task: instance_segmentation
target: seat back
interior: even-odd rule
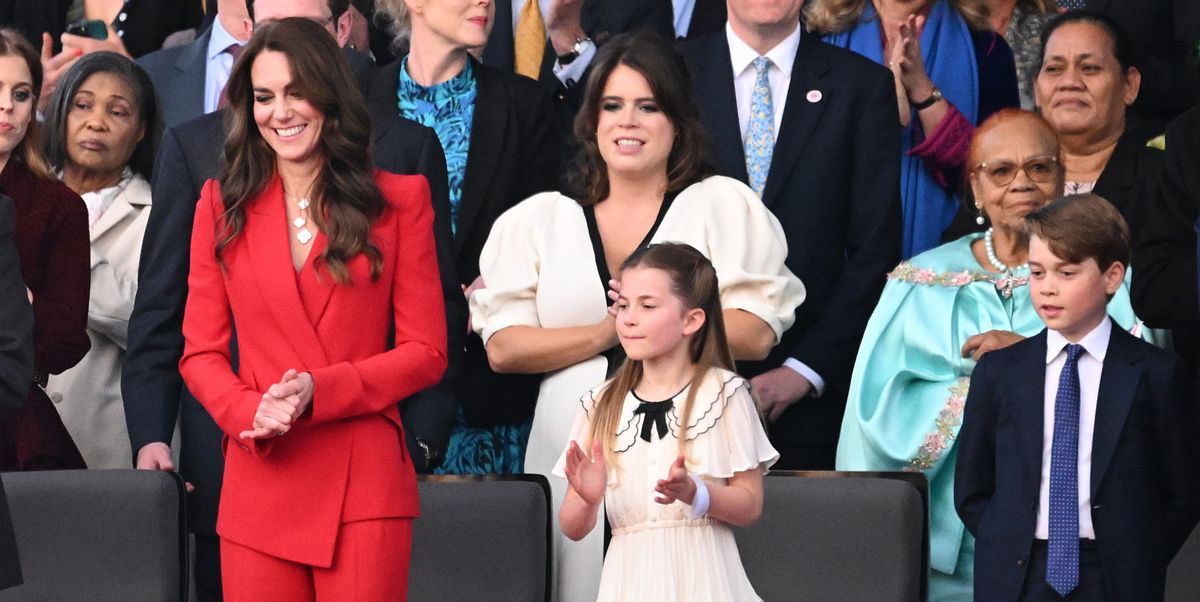
[[[187,553],[183,482],[173,473],[132,470],[75,470],[0,474],[7,494],[24,584],[0,592],[0,601],[19,600],[185,600]]]
[[[751,528],[734,530],[742,561],[754,589],[765,600],[836,600],[909,601],[925,599],[928,567],[927,483],[923,475],[915,473],[843,472],[802,472],[772,471],[764,480],[764,508],[762,518]]]
[[[551,508],[549,483],[543,475],[468,476],[426,475],[418,483],[422,515],[414,522],[409,584],[409,600],[420,602],[431,600],[465,600],[522,601],[549,600],[550,590]]]
[[[1189,537],[1169,566],[1166,585],[1165,599],[1169,601],[1192,602],[1200,599],[1200,528],[1194,528]]]

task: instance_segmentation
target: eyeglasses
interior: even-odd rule
[[[1050,182],[1058,175],[1060,166],[1057,158],[1052,156],[1041,156],[1032,158],[1020,165],[1011,161],[1001,160],[979,164],[974,170],[983,172],[990,182],[997,186],[1006,186],[1013,182],[1018,172],[1023,170],[1029,179],[1035,182],[1042,183]]]

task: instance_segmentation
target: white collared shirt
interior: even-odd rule
[[[118,195],[127,187],[133,176],[131,169],[126,167],[121,179],[115,185],[94,191],[85,192],[80,195],[87,208],[89,217],[89,229],[93,228]]]
[[[232,36],[221,24],[220,19],[213,19],[209,42],[206,52],[205,85],[204,94],[204,113],[214,112],[218,107],[221,94],[230,76],[233,64],[233,56],[224,50],[232,44],[243,44]]]
[[[738,37],[727,22],[725,29],[730,52],[740,131],[743,141],[749,124],[750,109],[755,81],[757,76],[753,64],[759,54]],[[772,63],[768,70],[768,79],[771,90],[776,139],[780,130],[793,67],[800,42],[801,29],[798,22],[796,29],[787,37],[765,55]],[[823,378],[808,366],[794,358],[787,358],[784,365],[805,377],[813,385],[811,395],[819,397],[823,393],[825,385]]]
[[[744,141],[748,129],[753,91],[757,75],[752,62],[761,55],[737,36],[727,22],[726,31],[733,71],[734,86],[741,137]],[[771,61],[768,73],[774,116],[774,131],[778,134],[788,93],[793,66],[800,41],[801,29],[797,21],[796,29],[786,38],[764,55]]]
[[[1112,326],[1108,316],[1078,342],[1085,350],[1078,360],[1078,371],[1080,382],[1080,398],[1077,467],[1079,522],[1079,538],[1095,539],[1091,513],[1091,483],[1092,449],[1098,394],[1104,359],[1108,348]],[[1044,540],[1049,538],[1049,489],[1055,404],[1061,373],[1067,358],[1066,347],[1070,342],[1059,332],[1048,329],[1044,395],[1043,448],[1035,538]]]

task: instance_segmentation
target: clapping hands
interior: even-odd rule
[[[262,397],[252,423],[252,429],[240,433],[239,437],[245,439],[263,439],[280,436],[289,430],[308,408],[312,400],[314,385],[311,375],[307,372],[299,373],[295,370],[288,370],[278,383],[271,385]]]
[[[584,453],[576,441],[572,441],[566,457],[566,465],[565,472],[570,486],[583,501],[590,505],[598,505],[603,498],[608,475],[604,457],[602,441],[598,438],[592,444],[591,456],[590,460]]]
[[[669,505],[677,500],[689,505],[693,503],[696,492],[696,485],[688,473],[685,463],[685,458],[681,453],[669,468],[667,478],[658,480],[655,489],[656,495],[655,500],[658,504]]]

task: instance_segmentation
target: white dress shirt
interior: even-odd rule
[[[1079,522],[1079,538],[1095,539],[1091,515],[1091,482],[1092,448],[1097,402],[1103,364],[1111,334],[1111,321],[1106,317],[1101,323],[1078,342],[1085,348],[1078,361],[1078,371],[1080,382],[1080,398],[1077,467]],[[1067,358],[1066,347],[1070,342],[1059,332],[1047,329],[1047,347],[1043,410],[1044,414],[1042,461],[1035,538],[1045,540],[1049,538],[1049,487],[1054,426],[1055,404],[1061,373]]]
[[[736,35],[727,22],[726,32],[733,72],[735,94],[741,136],[744,140],[748,128],[753,91],[757,76],[752,62],[760,55]],[[771,92],[776,139],[781,125],[796,54],[800,43],[801,29],[798,23],[796,29],[786,38],[764,55],[772,62],[768,70],[768,79]],[[812,385],[811,395],[819,396],[823,393],[825,385],[823,378],[808,366],[794,358],[788,358],[783,364],[805,377]]]
[[[741,136],[744,140],[749,125],[751,100],[757,76],[753,63],[760,55],[736,35],[727,22],[726,31],[733,71],[735,95]],[[790,35],[764,55],[771,63],[768,72],[774,118],[774,131],[778,134],[782,120],[784,107],[789,89],[792,70],[800,40],[801,32],[798,22],[796,28]]]
[[[224,50],[232,44],[243,44],[232,36],[221,24],[220,19],[214,19],[212,24],[209,43],[206,52],[205,86],[204,93],[204,113],[214,112],[218,107],[221,94],[230,76],[233,64],[233,56]]]
[[[674,33],[677,38],[683,38],[687,36],[690,29],[690,25],[694,12],[696,0],[672,0]]]

